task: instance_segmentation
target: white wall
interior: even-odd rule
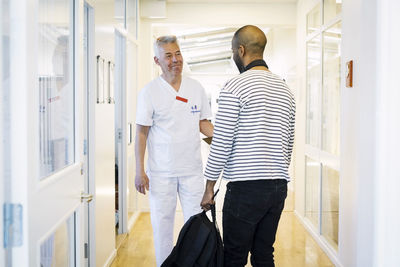
[[[293,27],[276,27],[271,29],[267,34],[267,38],[268,40],[266,48],[265,58],[269,67],[272,72],[279,75],[287,81],[289,73],[292,68],[296,67],[296,30],[295,26]],[[295,91],[295,88],[290,88]]]
[[[375,165],[375,151],[376,136],[375,132],[376,122],[375,118],[376,108],[376,57],[377,53],[375,41],[376,35],[376,0],[355,0],[343,2],[342,47],[342,71],[346,62],[353,59],[354,65],[354,88],[348,88],[344,87],[344,78],[342,83],[341,132],[341,168],[339,234],[339,256],[344,266],[372,266],[374,237],[374,223],[372,219],[375,213],[374,206],[375,197],[374,190],[376,183],[374,175]]]
[[[132,130],[131,134],[132,139],[132,143],[128,145],[127,152],[127,174],[128,194],[127,198],[128,212],[134,213],[138,210],[136,191],[134,184],[135,174],[136,168],[135,164],[134,145],[136,126],[135,122],[136,116],[136,104],[138,76],[138,66],[137,62],[138,52],[138,48],[137,44],[132,42],[128,41],[127,48],[127,104],[127,122],[132,124]]]
[[[96,266],[103,266],[108,263],[115,253],[115,177],[115,160],[114,139],[115,135],[114,130],[114,105],[106,104],[96,104],[95,111],[95,178],[96,196],[95,200],[96,228]],[[95,5],[95,55],[101,55],[102,58],[106,59],[106,64],[109,60],[115,63],[114,56],[114,48],[115,44],[114,37],[114,4],[112,0],[108,2],[100,2]]]
[[[400,108],[398,101],[400,98],[400,93],[398,79],[398,64],[400,61],[400,31],[397,29],[400,24],[400,16],[397,14],[400,9],[400,1],[380,0],[377,9],[377,28],[378,32],[377,37],[377,87],[379,91],[376,98],[377,107],[376,148],[376,163],[375,175],[378,181],[375,188],[376,200],[375,207],[376,213],[374,217],[376,231],[375,232],[374,249],[375,255],[374,262],[374,266],[400,266],[400,259],[398,242],[400,234],[400,213],[398,212],[398,206],[400,202],[400,195],[398,190],[400,187],[400,177],[398,167],[398,152],[400,149],[400,119],[399,121]]]
[[[96,115],[95,128],[96,135],[95,146],[95,166],[96,188],[95,205],[96,227],[96,266],[104,266],[109,260],[115,252],[115,202],[114,155],[114,128],[108,125],[114,125],[114,105],[104,104],[97,104],[95,108]]]
[[[349,60],[354,60],[354,88],[344,88],[342,92],[342,101],[341,188],[341,198],[340,207],[341,211],[339,240],[340,244],[340,258],[344,266],[398,266],[400,262],[398,251],[399,224],[400,218],[397,211],[400,198],[398,193],[399,177],[396,160],[398,156],[399,143],[398,138],[400,129],[398,116],[399,112],[399,106],[397,102],[399,96],[398,83],[398,66],[399,56],[398,47],[400,38],[398,28],[399,18],[397,12],[399,5],[398,1],[359,0],[343,1],[343,64]]]

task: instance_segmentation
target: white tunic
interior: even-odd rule
[[[200,150],[199,121],[211,117],[211,110],[204,89],[199,82],[187,77],[182,77],[181,87],[178,92],[160,76],[149,83],[140,91],[138,98],[136,118],[136,123],[145,126],[151,126],[147,140],[148,158],[147,173],[151,175],[164,176],[180,176],[197,175],[202,173],[202,164]]]

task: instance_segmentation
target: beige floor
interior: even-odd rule
[[[334,266],[323,251],[319,247],[312,237],[306,231],[292,211],[284,211],[279,226],[277,236],[277,240],[275,244],[275,261],[277,267],[321,267]],[[143,213],[139,217],[132,230],[122,243],[118,250],[116,259],[110,267],[123,267],[127,266],[138,267],[151,267],[155,266],[155,262],[152,233],[149,213]],[[177,213],[176,235],[182,225],[182,214]],[[249,263],[247,266],[251,266]]]

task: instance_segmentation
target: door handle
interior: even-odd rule
[[[88,203],[92,201],[93,199],[93,195],[84,193],[85,192],[81,192],[81,202],[86,201]]]

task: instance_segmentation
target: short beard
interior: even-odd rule
[[[234,54],[233,57],[233,59],[240,73],[243,73],[245,71],[245,67],[239,56],[236,54]]]

